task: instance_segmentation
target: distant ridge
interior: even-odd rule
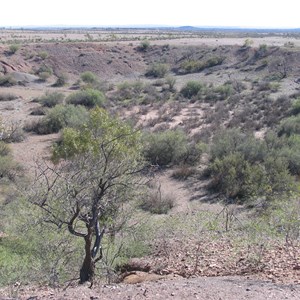
[[[176,28],[179,30],[186,31],[239,31],[254,32],[252,31],[259,32],[300,32],[300,28],[258,28],[238,27],[226,27],[218,26],[220,27],[208,26],[199,27],[191,26],[181,26]]]
[[[104,30],[102,29],[111,30],[109,29],[116,30],[137,29],[144,30],[148,29],[151,30],[168,30],[191,31],[225,31],[248,32],[257,32],[262,33],[267,32],[280,33],[291,32],[296,33],[300,32],[300,28],[255,28],[232,26],[188,26],[190,25],[182,26],[154,25],[114,25],[110,26],[84,25],[69,25],[37,26],[31,25],[33,26],[1,26],[0,30],[63,30]]]

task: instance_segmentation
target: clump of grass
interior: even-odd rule
[[[19,97],[15,95],[10,93],[1,93],[0,96],[0,101],[10,101],[14,100],[18,98]]]

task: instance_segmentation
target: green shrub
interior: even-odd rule
[[[14,161],[12,157],[10,155],[6,155],[4,156],[0,156],[0,179],[3,178],[7,178],[10,180],[15,180],[17,176],[21,174],[22,169],[20,165]]]
[[[88,119],[88,112],[83,106],[65,105],[59,104],[52,108],[47,112],[46,116],[36,122],[32,122],[25,125],[25,130],[34,132],[38,134],[46,134],[55,133],[59,132],[62,128],[67,127],[78,127],[85,123]]]
[[[257,160],[257,157],[261,156],[260,152],[264,150],[255,148],[262,143],[255,139],[253,135],[248,135],[244,133],[239,129],[233,128],[234,129],[222,130],[216,133],[213,139],[211,147],[211,152],[210,150],[212,160],[215,160],[217,158],[222,159],[226,156],[235,152],[241,152],[247,155],[248,159],[252,161]]]
[[[38,54],[38,55],[42,60],[46,60],[44,59],[48,58],[49,55],[48,52],[44,51],[40,51]]]
[[[21,45],[15,44],[13,44],[9,46],[9,52],[10,54],[14,54],[19,50],[20,46]]]
[[[47,79],[51,77],[53,73],[53,71],[51,67],[45,64],[43,64],[35,73],[39,78],[42,81],[47,81]]]
[[[216,56],[212,56],[214,57],[211,57],[206,60],[187,60],[181,63],[180,67],[180,71],[184,73],[191,73],[200,72],[205,69],[208,68],[218,65],[222,64],[222,63],[224,60],[224,58]]]
[[[41,97],[37,99],[37,103],[38,101],[42,106],[47,107],[53,107],[58,104],[62,104],[64,100],[65,97],[63,93],[57,92],[53,92],[51,93],[47,92],[46,94]]]
[[[205,88],[205,84],[204,86],[202,83],[195,81],[190,81],[181,89],[180,93],[186,98],[190,99],[195,96],[197,96],[198,93]]]
[[[17,81],[10,75],[3,75],[5,76],[0,76],[0,86],[8,86],[6,87],[12,86],[17,84]]]
[[[117,86],[117,94],[116,96],[117,100],[122,101],[128,99],[133,99],[139,97],[142,92],[144,88],[144,86],[143,82],[139,81],[131,82],[127,82],[127,81],[122,83]]]
[[[233,89],[231,84],[225,84],[223,85],[222,85],[214,89],[214,92],[218,94],[218,100],[224,100],[229,97],[233,93]]]
[[[67,84],[68,78],[69,77],[65,74],[59,74],[58,76],[57,74],[57,78],[56,82],[52,85],[55,87],[61,87]]]
[[[281,147],[278,147],[277,154],[280,158],[281,157],[287,162],[290,173],[294,175],[300,175],[300,135],[292,135],[288,137],[281,137],[282,143]]]
[[[0,156],[6,156],[10,154],[11,153],[11,149],[10,148],[4,141],[0,141]]]
[[[92,108],[96,106],[102,107],[105,105],[106,99],[104,95],[101,91],[89,88],[72,94],[66,98],[67,103],[75,105],[82,105],[88,108]]]
[[[258,165],[251,165],[245,158],[242,154],[237,152],[238,153],[231,153],[227,155],[220,159],[216,158],[210,166],[212,181],[211,185],[215,190],[220,192],[225,195],[225,197],[234,199],[239,197],[240,199],[253,196],[259,192],[260,185],[264,176],[264,172],[262,168]]]
[[[80,257],[80,252],[75,240],[72,239],[61,230],[55,230],[53,226],[41,224],[42,216],[38,214],[35,207],[27,203],[22,199],[15,195],[16,199],[1,207],[1,216],[0,223],[1,229],[8,235],[0,239],[0,286],[11,286],[11,291],[16,293],[13,297],[18,297],[18,289],[28,283],[36,283],[54,285],[61,283],[70,278],[71,274],[79,267],[76,263]],[[17,282],[22,282],[21,286],[12,286]],[[14,222],[10,221],[12,215],[15,215]]]
[[[145,52],[149,49],[150,45],[150,42],[147,40],[143,40],[140,44],[138,48],[139,51]]]
[[[144,155],[147,160],[152,164],[157,164],[161,166],[166,166],[172,164],[178,165],[179,164],[192,164],[199,160],[202,153],[201,148],[192,143],[189,143],[188,139],[185,133],[179,130],[168,130],[168,131],[153,133],[149,133],[145,135],[144,140],[145,147],[144,148]]]
[[[169,70],[169,66],[167,64],[159,63],[155,63],[147,70],[146,75],[146,76],[150,77],[159,78],[163,78],[167,74]]]
[[[169,76],[169,77],[166,78],[166,83],[168,86],[170,91],[175,91],[176,78],[174,77]]]
[[[245,200],[254,197],[264,197],[269,198],[279,194],[289,193],[293,188],[293,180],[289,171],[289,162],[280,151],[282,142],[278,142],[277,137],[273,135],[269,135],[266,142],[256,139],[251,135],[242,133],[239,129],[232,129],[227,131],[223,131],[215,135],[211,148],[211,162],[209,168],[212,178],[212,188],[220,192],[228,198],[236,199],[236,198]]]
[[[294,115],[298,115],[300,112],[300,98],[298,98],[294,101],[293,101],[291,110],[291,114]]]
[[[295,116],[292,116],[283,120],[282,121],[279,126],[278,133],[279,136],[286,135],[286,136],[290,136],[294,134],[300,134],[300,114],[299,114]]]
[[[180,68],[183,72],[184,73],[194,73],[199,71],[203,69],[202,62],[195,60],[188,60],[181,63]]]
[[[97,78],[96,74],[92,73],[94,72],[87,71],[83,73],[80,76],[81,80],[86,83],[90,84],[94,84],[98,82],[98,78]]]

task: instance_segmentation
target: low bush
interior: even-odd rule
[[[0,76],[0,86],[5,86],[7,87],[12,86],[17,84],[17,81],[10,75],[3,75],[5,76]]]
[[[145,86],[144,86],[143,82],[139,81],[131,82],[127,82],[127,81],[122,83],[117,86],[117,92],[116,90],[115,96],[116,100],[121,101],[131,99],[133,100],[140,97],[142,92],[143,92]]]
[[[40,51],[38,54],[38,55],[42,60],[46,60],[44,59],[48,58],[49,55],[47,51]]]
[[[169,66],[166,64],[160,63],[156,63],[152,65],[151,65],[149,69],[147,71],[145,75],[148,77],[161,78],[165,77],[169,70]]]
[[[37,108],[33,108],[31,111],[30,115],[37,116],[42,116],[46,114],[46,109],[42,107],[35,107]]]
[[[147,40],[143,40],[138,47],[139,52],[140,51],[145,52],[150,48],[150,42]]]
[[[282,121],[279,126],[278,133],[279,136],[286,135],[286,136],[290,136],[294,134],[300,134],[300,114],[297,115],[293,116],[292,116],[282,120]]]
[[[219,65],[223,63],[224,59],[223,57],[222,57],[215,56],[211,57],[206,60],[187,60],[180,64],[180,72],[183,73],[191,73],[200,72],[205,69],[208,68]]]
[[[166,79],[166,83],[168,86],[170,91],[175,92],[175,90],[176,78],[174,77],[168,76]]]
[[[300,114],[300,98],[295,99],[292,103],[291,112],[292,115],[296,115]]]
[[[40,72],[38,75],[40,81],[45,82],[51,77],[51,73],[47,72]]]
[[[13,44],[9,46],[9,52],[10,54],[14,54],[19,50],[20,46],[21,45],[15,44]]]
[[[183,165],[178,168],[175,169],[172,174],[172,177],[178,180],[187,180],[188,178],[196,173],[196,169],[193,167],[187,165]]]
[[[161,166],[175,165],[184,164],[193,164],[197,162],[200,158],[202,153],[202,147],[196,144],[189,142],[188,138],[184,132],[179,130],[168,130],[168,131],[149,133],[144,136],[144,155],[146,159],[152,164],[157,164]]]
[[[35,69],[35,74],[38,76],[40,81],[44,81],[43,82],[48,80],[53,74],[53,69],[49,66],[45,64],[42,64],[36,71]]]
[[[186,98],[190,99],[195,96],[197,96],[198,93],[205,88],[205,85],[197,81],[188,81],[185,86],[181,89],[180,93]]]
[[[50,108],[63,103],[65,97],[63,93],[57,92],[53,92],[51,93],[47,92],[46,94],[41,97],[35,100],[38,102],[43,106],[46,107],[50,107]]]
[[[8,143],[19,142],[23,141],[25,138],[25,134],[22,127],[20,122],[6,122],[6,123],[2,125],[2,134],[1,139],[6,142]]]
[[[101,91],[89,88],[84,90],[76,92],[67,97],[66,102],[69,104],[77,105],[81,105],[86,107],[88,108],[92,108],[96,106],[103,107],[104,107],[106,100],[105,96],[104,95]]]
[[[11,149],[10,148],[4,141],[0,141],[0,156],[6,156],[10,154],[11,153]]]
[[[62,73],[62,74],[57,75],[57,79],[55,83],[52,85],[55,87],[61,87],[66,85],[68,81],[68,77],[67,74]]]
[[[4,179],[15,180],[18,175],[21,175],[22,168],[21,167],[18,163],[14,161],[13,157],[11,155],[11,150],[9,146],[3,141],[0,141],[0,179]]]
[[[46,115],[42,118],[36,121],[31,122],[26,124],[24,129],[27,131],[32,131],[38,134],[46,134],[55,133],[59,132],[62,128],[67,127],[76,127],[80,126],[86,122],[88,118],[88,112],[83,106],[65,105],[59,104],[49,110]]]
[[[22,167],[16,162],[13,159],[10,155],[6,155],[4,156],[0,156],[0,179],[5,178],[14,181],[18,175],[20,175],[22,171]]]
[[[15,95],[10,93],[1,93],[0,96],[0,101],[10,101],[14,100],[18,98],[19,97]]]
[[[94,75],[94,73],[90,71],[87,71],[83,73],[80,76],[81,80],[84,82],[92,85],[98,82],[98,78],[97,77],[95,73]]]
[[[169,210],[173,208],[175,204],[175,200],[173,195],[168,193],[164,193],[161,191],[161,187],[159,184],[159,186],[149,190],[147,194],[145,194],[140,207],[144,210],[149,212],[153,214],[167,214]]]
[[[217,99],[220,100],[224,100],[230,96],[231,95],[232,95],[234,90],[233,89],[231,84],[226,84],[219,86],[214,89],[214,91],[217,95]]]
[[[238,199],[242,201],[253,198],[259,197],[263,197],[267,200],[276,195],[288,193],[294,189],[293,180],[290,173],[288,160],[280,151],[281,147],[276,136],[269,136],[266,142],[255,139],[252,135],[244,134],[239,129],[233,129],[228,131],[223,131],[215,136],[211,148],[211,162],[209,168],[212,180],[211,187],[224,195],[228,199]]]

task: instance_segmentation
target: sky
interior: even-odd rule
[[[109,26],[153,25],[168,26],[226,26],[258,28],[300,28],[299,0],[194,0],[80,0],[53,0],[49,1],[33,0],[2,0],[0,7],[0,27],[19,26]]]

